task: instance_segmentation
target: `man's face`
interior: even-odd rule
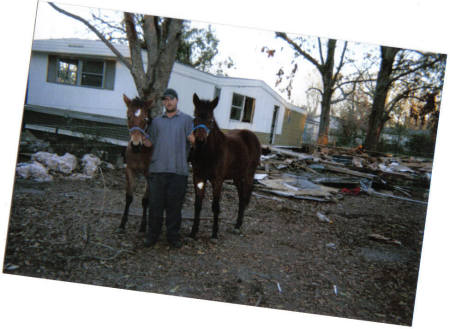
[[[163,104],[167,112],[173,112],[177,110],[177,107],[178,99],[174,97],[170,96],[166,96],[163,100]]]

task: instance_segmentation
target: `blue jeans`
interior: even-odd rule
[[[169,173],[153,173],[148,177],[150,190],[149,201],[150,210],[149,223],[148,238],[157,240],[161,232],[162,225],[164,218],[164,210],[166,215],[166,237],[169,242],[179,241],[180,237],[179,231],[181,226],[181,212],[186,190],[188,176]]]

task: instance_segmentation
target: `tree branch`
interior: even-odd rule
[[[322,67],[320,63],[309,54],[306,52],[297,44],[291,39],[288,37],[286,33],[282,32],[276,32],[276,36],[281,38],[285,40],[287,42],[297,51],[309,61],[314,65],[321,71]]]
[[[142,53],[140,40],[138,39],[137,32],[135,26],[135,19],[134,14],[128,12],[124,12],[124,18],[131,58],[132,58],[132,65],[130,70],[135,80],[140,81],[136,84],[140,97],[144,97],[143,92],[138,86],[146,86],[147,84],[146,78],[143,74],[144,70],[144,66],[142,58]]]
[[[323,95],[323,91],[320,89],[315,87],[311,87],[309,88],[308,88],[306,92],[311,91],[316,91],[320,93],[322,95]]]
[[[336,71],[335,76],[336,78],[339,75],[340,71],[342,68],[344,64],[344,57],[347,47],[348,42],[346,41],[345,41],[343,50],[341,54],[340,61]]]
[[[88,21],[81,17],[68,12],[58,7],[53,3],[50,2],[49,5],[57,11],[67,16],[77,20],[81,22],[85,25],[101,39],[106,45],[117,57],[127,68],[131,70],[131,65],[130,61],[123,56],[114,46],[111,42],[104,37],[102,33],[98,31],[95,27],[88,22]]]
[[[322,46],[320,37],[316,39],[318,39],[319,54],[320,54],[321,65],[324,65],[325,63],[323,56]]]
[[[430,67],[438,62],[442,60],[441,56],[440,56],[430,63],[426,63],[426,62],[412,69],[406,71],[396,76],[393,76],[390,80],[389,82],[390,84],[403,77],[422,69]]]

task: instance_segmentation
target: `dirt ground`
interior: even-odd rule
[[[321,202],[275,197],[263,192],[256,186],[252,200],[246,212],[242,234],[235,234],[232,230],[237,210],[237,193],[232,185],[225,186],[222,198],[218,243],[213,243],[210,238],[212,227],[210,193],[205,199],[197,241],[187,239],[192,224],[194,195],[192,182],[189,182],[183,213],[182,233],[185,238],[183,247],[179,250],[170,249],[164,237],[152,249],[144,248],[142,236],[137,233],[141,215],[140,199],[143,183],[132,205],[125,234],[116,233],[125,203],[124,186],[125,182],[123,170],[106,170],[91,180],[76,180],[60,177],[51,182],[41,183],[18,179],[15,184],[4,264],[5,273],[188,297],[278,309],[405,325],[411,325],[413,312],[426,211],[426,206],[409,202],[366,195],[346,196],[336,202]],[[332,223],[320,221],[317,215],[318,210],[330,218]],[[388,241],[371,238],[372,233],[387,237]]]

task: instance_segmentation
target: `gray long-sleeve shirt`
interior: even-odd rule
[[[170,119],[165,113],[153,119],[149,131],[149,136],[154,148],[152,158],[149,169],[149,173],[173,173],[187,176],[189,173],[187,159],[190,146],[187,140],[187,136],[191,133],[193,126],[193,121],[192,117],[179,111]]]

